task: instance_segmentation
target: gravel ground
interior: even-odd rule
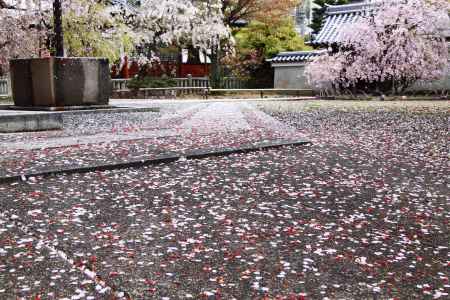
[[[42,299],[60,299],[64,298],[83,299],[97,299],[104,296],[96,291],[96,283],[70,264],[59,258],[58,254],[50,251],[44,245],[31,235],[25,233],[12,222],[6,222],[2,217],[0,220],[0,299],[35,299],[39,295],[46,296]]]
[[[0,299],[18,297],[48,299],[48,293],[75,299],[110,297],[135,299],[448,299],[450,260],[448,130],[449,113],[445,106],[425,110],[422,105],[411,106],[406,110],[384,104],[374,110],[363,107],[349,110],[347,106],[298,104],[265,103],[260,106],[275,118],[297,129],[315,143],[311,146],[292,147],[213,159],[193,160],[145,168],[39,178],[25,182],[0,186],[1,239],[23,245],[31,252],[44,248],[51,252],[27,256],[28,264],[36,267],[43,280],[30,290],[24,289],[22,282],[32,283],[36,275],[26,272],[15,275],[11,268],[18,269],[17,247],[11,247],[9,242],[0,243],[0,275]],[[50,274],[64,268],[78,275],[54,279]],[[49,257],[47,265],[38,266],[41,255]],[[94,272],[94,282],[88,277]]]

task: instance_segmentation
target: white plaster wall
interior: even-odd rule
[[[297,65],[295,66],[275,66],[274,87],[281,89],[308,89],[312,88],[307,84],[306,78],[304,74],[305,66],[303,65]]]

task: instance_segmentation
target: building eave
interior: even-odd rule
[[[272,65],[270,65],[274,68],[281,67],[301,67],[306,65],[306,62],[299,62],[297,63],[272,63]]]
[[[301,65],[327,52],[327,50],[323,49],[322,50],[304,51],[281,52],[273,58],[266,61],[271,62],[273,67],[278,66],[286,66],[291,65],[289,66]]]

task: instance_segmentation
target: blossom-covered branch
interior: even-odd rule
[[[332,93],[345,91],[360,92],[399,93],[404,91],[417,81],[428,81],[442,78],[448,70],[448,51],[443,29],[449,26],[448,7],[448,2],[441,0],[407,0],[405,1],[386,1],[379,3],[363,17],[344,32],[342,42],[339,46],[337,53],[331,52],[318,58],[307,66],[306,73],[310,82],[315,88]]]
[[[135,6],[127,5],[126,1],[99,1],[73,0],[63,1],[66,53],[72,56],[105,56],[114,58],[121,49],[130,49],[139,44],[168,45],[187,45],[202,49],[207,49],[230,37],[229,29],[223,22],[221,2],[217,0],[206,3],[201,1],[153,0],[144,0]],[[51,26],[39,26],[43,23],[50,24],[52,0],[32,0],[26,1],[25,5],[19,5],[17,1],[11,0],[1,0],[0,13],[0,45],[6,45],[0,49],[0,69],[6,70],[9,59],[23,57],[37,57],[41,49],[51,47]],[[12,10],[7,7],[13,6],[22,10]]]

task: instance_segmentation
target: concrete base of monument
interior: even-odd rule
[[[60,130],[63,128],[63,119],[61,114],[51,114],[47,113],[37,114],[30,114],[25,113],[21,114],[16,114],[4,115],[0,116],[0,133],[7,133],[24,132],[37,131]]]
[[[6,109],[20,111],[55,111],[53,112],[60,111],[76,111],[97,110],[104,110],[117,108],[119,107],[108,105],[88,105],[86,106],[30,106],[10,106]]]
[[[0,105],[0,133],[11,133],[36,131],[59,130],[63,129],[63,117],[67,115],[109,114],[120,113],[131,113],[154,112],[159,112],[159,107],[138,107],[116,106],[105,105],[101,106],[89,106],[51,107],[21,107],[6,105]]]
[[[109,98],[111,91],[111,83],[108,60],[103,58],[75,58],[51,57],[49,58],[15,59],[10,61],[12,96],[16,107],[51,107],[53,108],[60,107],[108,106]]]

